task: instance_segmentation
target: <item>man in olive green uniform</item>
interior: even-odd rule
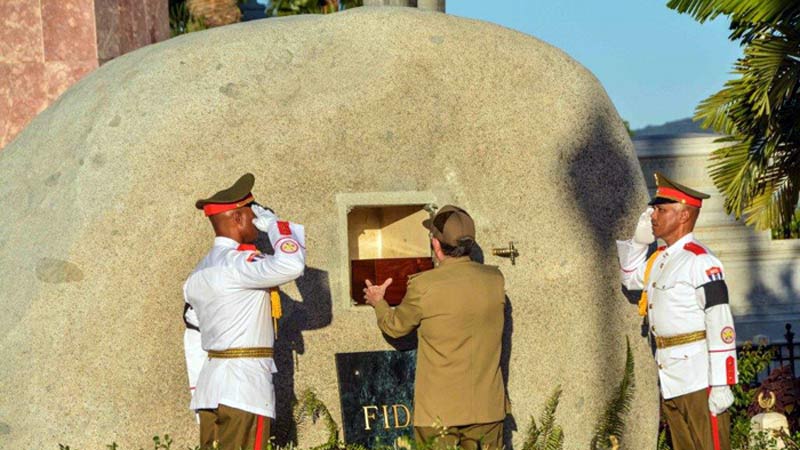
[[[392,279],[381,285],[373,285],[368,279],[365,300],[375,308],[379,328],[390,337],[400,337],[417,329],[418,344],[414,406],[415,439],[419,442],[433,442],[438,449],[458,445],[466,449],[498,449],[502,447],[503,423],[506,413],[505,389],[500,366],[501,345],[504,321],[505,292],[503,274],[495,267],[472,262],[469,255],[474,245],[475,229],[472,218],[462,209],[448,205],[422,224],[430,231],[432,248],[439,264],[435,269],[409,276],[407,292],[400,305],[393,309],[382,298]]]

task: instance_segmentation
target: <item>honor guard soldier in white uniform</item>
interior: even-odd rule
[[[184,285],[185,302],[189,305],[184,316],[188,326],[186,341],[190,382],[198,355],[208,352],[198,376],[190,407],[200,415],[200,448],[259,450],[267,448],[270,434],[270,419],[275,417],[275,398],[272,376],[276,369],[272,356],[276,330],[274,326],[277,292],[275,288],[301,276],[305,267],[304,229],[300,225],[278,220],[274,214],[255,203],[251,192],[254,182],[253,174],[245,174],[233,186],[195,204],[209,218],[216,235],[213,247],[193,271]],[[258,252],[253,244],[260,230],[267,233],[274,249],[274,255],[265,255]],[[196,349],[197,332],[203,348]]]
[[[657,192],[640,218],[633,239],[625,241],[617,241],[623,286],[631,290],[644,290],[639,305],[640,314],[648,318],[650,337],[655,343],[663,411],[669,426],[674,450],[730,450],[730,418],[726,410],[734,402],[730,386],[737,383],[736,347],[734,326],[721,262],[702,244],[696,240],[692,232],[704,199],[709,196],[674,182],[656,172]],[[648,258],[648,247],[657,237],[666,243]]]

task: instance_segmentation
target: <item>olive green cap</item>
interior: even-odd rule
[[[239,178],[233,185],[223,190],[219,191],[207,198],[196,201],[195,205],[197,209],[204,210],[207,216],[244,206],[248,203],[254,201],[251,191],[254,185],[255,179],[254,175],[250,173],[246,173]]]
[[[421,224],[430,231],[432,236],[441,242],[454,247],[458,245],[458,241],[463,238],[467,238],[475,239],[475,228],[473,220],[467,212],[460,208],[452,205],[445,205],[430,219],[426,219]]]
[[[702,206],[702,200],[710,197],[709,195],[695,190],[671,180],[660,172],[656,172],[654,175],[657,187],[656,194],[648,204],[653,205],[668,203],[680,203],[685,204],[699,208]]]

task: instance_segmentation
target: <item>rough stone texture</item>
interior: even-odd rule
[[[639,318],[620,292],[613,239],[630,233],[647,190],[623,124],[596,78],[561,51],[531,37],[498,26],[432,12],[381,7],[357,9],[324,17],[297,17],[245,23],[179,37],[117,58],[84,78],[32,122],[0,156],[0,286],[0,380],[0,448],[53,448],[58,442],[81,448],[99,448],[114,440],[126,448],[146,447],[152,435],[170,433],[181,445],[195,442],[196,426],[189,410],[182,350],[182,282],[212,242],[211,229],[192,204],[248,170],[257,174],[256,196],[284,216],[307,225],[309,254],[307,275],[284,289],[285,314],[275,354],[279,368],[279,438],[286,439],[290,393],[313,387],[340,422],[333,353],[393,348],[376,329],[371,309],[349,306],[342,256],[342,198],[433,199],[436,204],[459,203],[473,214],[487,263],[502,267],[512,310],[509,331],[510,392],[516,426],[512,441],[519,447],[531,414],[538,415],[557,384],[564,390],[556,419],[565,427],[567,449],[585,449],[599,415],[623,373],[625,336],[631,336],[636,358],[637,391],[623,446],[634,449],[654,448],[658,412],[654,366],[639,330]],[[490,252],[514,240],[522,255],[515,266]],[[314,442],[301,429],[300,446]]]

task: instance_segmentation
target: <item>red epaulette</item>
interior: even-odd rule
[[[688,242],[684,247],[684,249],[693,253],[696,255],[700,255],[705,254],[707,253],[705,249],[701,246],[693,242]]]

